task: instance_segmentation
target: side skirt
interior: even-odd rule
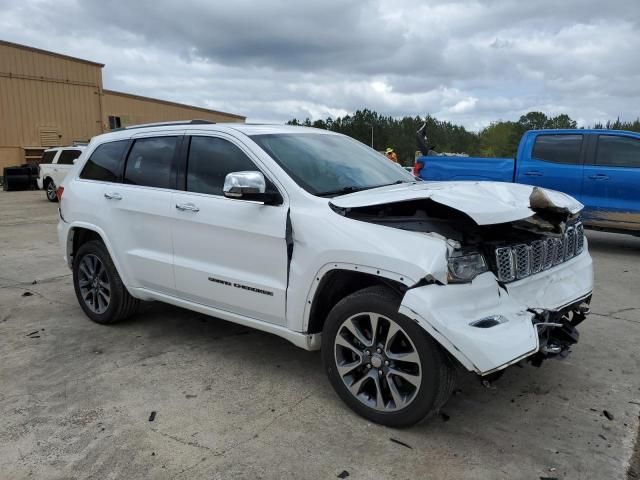
[[[307,350],[316,350],[320,349],[321,343],[321,334],[308,334],[292,331],[282,326],[268,323],[249,317],[214,308],[201,304],[185,300],[169,295],[142,288],[128,288],[131,295],[144,300],[155,300],[174,305],[183,308],[252,328],[279,336],[289,341],[298,347]]]

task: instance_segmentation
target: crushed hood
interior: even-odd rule
[[[489,225],[516,221],[530,217],[540,210],[549,209],[575,214],[583,208],[582,204],[569,195],[560,192],[527,185],[496,182],[481,182],[460,181],[456,182],[420,182],[401,184],[367,190],[335,197],[329,202],[336,207],[346,209],[396,203],[400,202],[427,199],[447,206],[464,213],[474,220],[478,225]]]

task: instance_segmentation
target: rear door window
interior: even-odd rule
[[[227,174],[240,171],[254,171],[258,170],[255,165],[236,145],[222,138],[199,136],[192,136],[190,144],[187,169],[187,191],[217,195],[223,195],[223,186]]]
[[[600,135],[598,139],[595,165],[606,166],[629,167],[640,168],[640,139],[631,137],[611,135]]]
[[[121,159],[129,140],[123,140],[100,144],[93,152],[84,167],[79,178],[102,181],[113,182],[117,182],[120,169]]]
[[[556,163],[572,164],[576,164],[580,163],[580,154],[582,146],[583,135],[537,135],[532,154],[533,159]]]
[[[80,156],[81,152],[80,150],[63,150],[61,153],[57,163],[60,164],[71,165],[75,159],[76,159]]]
[[[171,183],[171,172],[178,139],[180,137],[174,136],[165,136],[161,137],[143,138],[136,140],[128,156],[125,169],[124,182],[129,184],[161,188],[172,188]]]

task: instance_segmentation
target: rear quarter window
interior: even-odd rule
[[[124,151],[128,144],[128,140],[122,140],[100,144],[91,154],[84,167],[79,177],[85,179],[112,182],[118,181],[121,161]]]
[[[582,135],[538,135],[535,140],[532,155],[533,159],[556,163],[572,164],[576,164],[580,163],[580,155],[583,137]]]
[[[41,159],[41,163],[48,164],[52,163],[54,159],[57,152],[55,151],[46,151],[48,152],[44,152]]]
[[[60,164],[64,164],[69,165],[73,164],[73,161],[79,157],[82,151],[78,150],[63,150],[61,153],[57,163]]]

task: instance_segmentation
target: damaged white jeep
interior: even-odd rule
[[[321,349],[324,365],[334,390],[356,412],[373,421],[392,426],[409,426],[443,406],[452,391],[458,365],[485,377],[526,358],[537,364],[547,357],[564,357],[579,337],[575,327],[587,316],[593,284],[592,264],[580,219],[581,204],[565,194],[517,184],[481,182],[425,183],[357,141],[341,135],[309,128],[236,124],[217,125],[194,121],[129,128],[95,137],[58,190],[60,201],[59,237],[68,265],[72,268],[76,297],[88,317],[99,323],[111,323],[133,315],[140,300],[158,300],[279,335],[307,350]]]

